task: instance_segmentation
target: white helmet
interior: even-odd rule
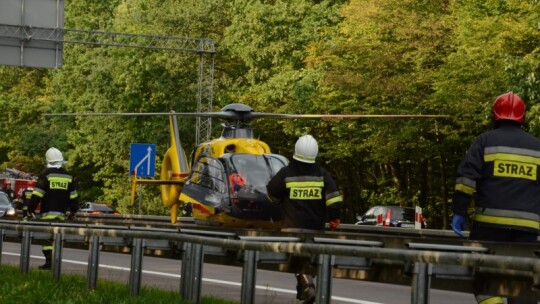
[[[47,167],[51,168],[53,167],[58,168],[62,167],[63,163],[64,163],[64,159],[62,154],[61,151],[56,148],[52,147],[47,150],[46,155]]]
[[[293,156],[294,159],[305,163],[315,163],[315,159],[318,153],[318,146],[317,142],[313,136],[309,135],[304,135],[299,138],[296,143],[295,148],[295,152]]]

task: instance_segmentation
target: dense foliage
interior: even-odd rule
[[[66,1],[65,28],[117,32],[155,34],[171,36],[213,38],[216,44],[213,102],[216,110],[231,102],[244,102],[259,111],[285,113],[446,114],[448,119],[281,120],[261,120],[256,123],[257,135],[269,143],[275,152],[290,156],[297,136],[311,132],[320,142],[319,160],[337,179],[346,201],[346,222],[354,222],[356,216],[376,204],[420,205],[425,211],[432,227],[448,227],[449,206],[456,167],[474,136],[490,128],[490,105],[496,96],[511,90],[522,96],[528,105],[527,128],[535,135],[540,135],[540,53],[539,42],[540,2],[533,0],[432,0],[326,0],[270,1],[148,0]],[[187,53],[70,44],[65,46],[63,68],[58,70],[0,67],[0,105],[3,115],[0,124],[3,140],[0,144],[0,162],[4,168],[19,166],[25,171],[38,173],[43,165],[43,153],[51,145],[64,151],[70,170],[77,176],[82,200],[103,201],[115,204],[122,212],[132,212],[129,202],[130,185],[128,176],[129,144],[135,142],[157,143],[160,156],[168,146],[168,126],[165,118],[43,118],[43,112],[135,112],[194,111],[197,91],[197,56]],[[145,186],[143,213],[164,213],[157,187]],[[193,147],[193,120],[184,119],[181,128],[185,147]]]

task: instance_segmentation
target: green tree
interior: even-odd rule
[[[314,69],[321,70],[325,75],[320,83],[323,103],[330,112],[377,114],[435,114],[444,113],[444,108],[429,98],[433,92],[432,85],[438,70],[451,50],[447,40],[452,30],[444,21],[448,11],[448,1],[380,1],[360,0],[351,2],[342,9],[344,21],[340,23],[332,40],[314,47],[308,60]],[[348,168],[354,166],[353,174],[345,174],[341,180],[350,180],[348,192],[353,193],[355,202],[366,204],[361,206],[350,206],[355,213],[365,210],[372,204],[386,204],[419,205],[428,208],[441,198],[431,195],[441,187],[437,179],[429,178],[441,170],[437,159],[440,155],[441,126],[444,122],[431,119],[370,119],[347,122],[335,127],[336,132],[324,140],[334,142],[340,149],[334,149],[331,155],[333,162],[340,164],[338,172],[351,172]]]

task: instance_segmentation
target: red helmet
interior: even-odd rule
[[[510,120],[515,121],[522,124],[524,120],[526,107],[524,101],[517,95],[512,92],[508,92],[497,97],[493,105],[493,121],[506,120]]]

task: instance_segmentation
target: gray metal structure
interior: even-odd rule
[[[7,26],[0,28],[0,64],[31,67],[59,68],[62,64],[62,54],[63,46],[61,37],[54,37],[57,39],[33,39],[34,33],[41,32],[40,28],[51,29],[58,29],[63,28],[64,16],[64,0],[2,0],[0,3],[0,23]]]
[[[69,29],[63,29],[64,13],[64,0],[1,0],[0,5],[0,64],[31,67],[62,68],[63,49],[64,43],[83,44],[110,47],[122,47],[185,52],[197,54],[199,58],[197,88],[197,112],[212,112],[215,45],[213,39],[199,38],[191,38],[155,35],[148,35]],[[196,124],[196,144],[211,139],[211,118],[205,117],[197,117]]]

